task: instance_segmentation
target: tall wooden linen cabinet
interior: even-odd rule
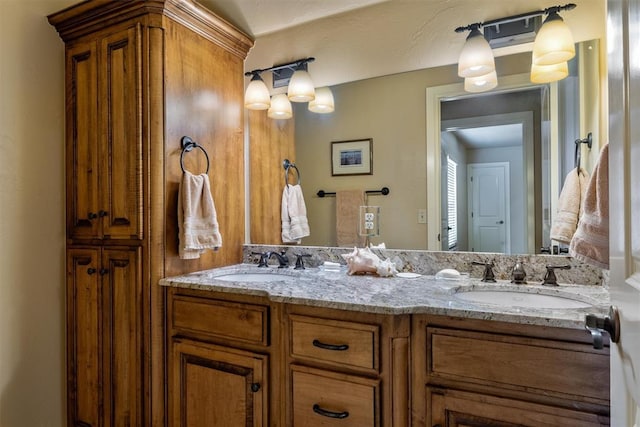
[[[253,40],[191,0],[140,0],[124,1],[90,0],[48,16],[66,44],[66,84],[67,340],[67,409],[69,426],[162,426],[166,424],[165,331],[165,300],[157,281],[162,277],[241,262],[244,237],[243,63]],[[221,250],[206,253],[196,260],[180,260],[178,254],[177,196],[181,175],[181,138],[187,134],[207,151],[210,161],[208,172],[223,239]],[[207,170],[206,158],[199,149],[184,154],[184,168],[195,174]]]

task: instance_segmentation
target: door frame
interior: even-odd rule
[[[475,95],[464,91],[464,84],[458,83],[426,88],[426,200],[441,201],[440,178],[441,171],[440,162],[441,107],[442,101],[466,98]],[[555,82],[544,85],[531,84],[529,73],[500,76],[498,89],[484,93],[497,93],[525,89],[540,88],[548,85],[550,97],[549,107],[550,127],[550,164],[558,164],[558,88]],[[427,203],[427,249],[437,251],[440,246],[438,235],[441,226],[440,209],[439,203]],[[560,177],[557,168],[550,168],[550,189],[559,188]],[[550,213],[556,212],[557,198],[551,196]]]

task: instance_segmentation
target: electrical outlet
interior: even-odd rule
[[[426,209],[418,209],[418,216],[417,214],[419,224],[426,224],[427,222],[427,213]]]

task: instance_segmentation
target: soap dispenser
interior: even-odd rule
[[[515,266],[513,267],[511,275],[512,277],[511,283],[518,284],[525,284],[527,283],[525,279],[526,277],[526,273],[524,269],[520,260],[521,259],[517,259]]]

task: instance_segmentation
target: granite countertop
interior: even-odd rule
[[[600,286],[561,285],[557,287],[541,286],[537,284],[515,285],[507,281],[499,281],[495,283],[484,283],[477,279],[462,275],[459,280],[441,279],[426,275],[410,278],[393,277],[385,278],[372,275],[347,275],[344,267],[332,270],[321,268],[308,268],[304,270],[284,269],[273,267],[259,268],[253,264],[238,264],[230,266],[162,279],[159,283],[164,286],[259,296],[263,296],[274,302],[288,303],[364,312],[388,314],[429,314],[509,322],[523,324],[583,329],[585,315],[589,313],[601,315],[607,314],[610,303],[608,291]],[[463,300],[465,292],[476,290],[514,291],[563,297],[592,305],[578,308],[546,308],[518,306],[521,294],[514,294],[514,304],[509,306]],[[272,274],[274,280],[245,280],[242,276],[226,280],[216,278],[232,274]]]

